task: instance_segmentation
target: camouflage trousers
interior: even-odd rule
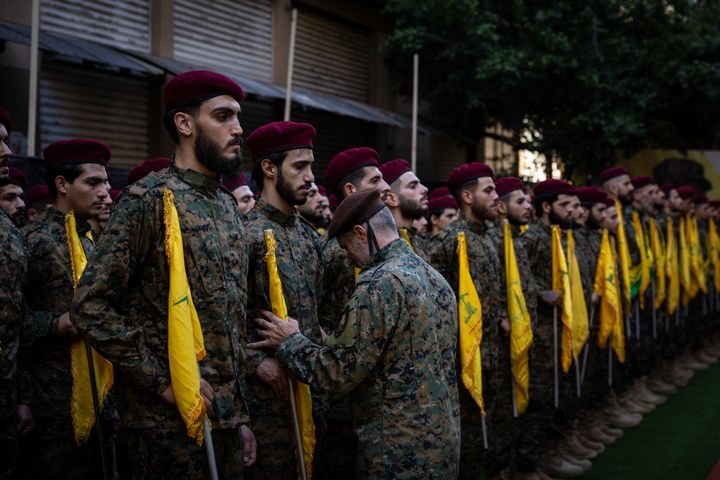
[[[329,409],[327,415],[327,430],[325,434],[319,437],[315,453],[313,478],[317,480],[334,480],[341,477],[345,480],[353,480],[357,478],[353,468],[356,463],[358,444],[358,439],[352,421],[348,396],[334,396],[329,398]]]
[[[120,434],[127,448],[129,465],[129,477],[135,480],[156,479],[176,480],[180,478],[190,480],[202,480],[211,478],[204,446],[198,446],[185,432],[174,429],[125,429]],[[243,457],[243,447],[238,428],[214,429],[212,435],[219,477],[223,479],[242,479],[244,474]]]

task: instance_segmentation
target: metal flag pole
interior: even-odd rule
[[[634,305],[634,315],[635,319],[636,335],[636,339],[639,344],[640,342],[641,333],[640,330],[640,322],[639,303],[637,300]]]
[[[290,40],[288,56],[288,63],[286,79],[286,90],[284,114],[283,118],[286,122],[290,120],[292,97],[292,84],[294,63],[296,31],[297,25],[297,9],[292,9],[291,18]]]
[[[608,342],[607,349],[608,347],[608,384],[611,388],[613,384],[613,376],[612,372],[613,360],[613,351],[611,346]]]
[[[576,381],[576,394],[578,398],[581,397],[581,376],[579,362],[579,357],[573,359],[575,365]]]
[[[679,304],[676,308],[675,315],[675,326],[678,327],[679,327],[680,323],[680,308]]]
[[[27,156],[34,156],[37,141],[36,137],[37,113],[38,67],[39,47],[40,4],[40,0],[32,0],[31,27],[30,62],[28,107]]]
[[[289,391],[289,397],[295,437],[298,455],[298,460],[301,480],[307,480],[307,475],[301,434],[294,392],[294,387],[292,379],[288,379]]]
[[[485,415],[481,413],[481,426],[483,442],[483,448],[488,451],[489,446],[487,432],[486,424],[485,419]]]
[[[626,314],[625,316],[625,320],[626,338],[628,339],[632,338],[631,318],[631,314]]]
[[[657,323],[655,303],[655,281],[654,276],[651,280],[651,287],[652,319],[652,331],[653,339],[657,339]]]
[[[558,308],[555,304],[553,307],[553,338],[554,350],[553,354],[554,366],[554,404],[555,408],[559,408],[559,383],[558,360],[558,327],[557,322]]]
[[[580,378],[580,383],[583,384],[588,360],[589,344],[589,339],[584,348],[581,373]],[[592,332],[593,323],[594,323],[595,306],[591,304],[590,309],[589,327]]]
[[[207,414],[206,414],[203,421],[204,439],[206,454],[211,480],[219,480],[215,453],[211,430],[211,428]],[[197,365],[199,378],[202,378],[200,370],[200,364]]]
[[[95,412],[95,425],[99,446],[101,461],[101,465],[104,480],[109,480],[105,449],[104,436],[102,424],[100,404],[98,396],[94,365],[90,343],[86,339],[84,342],[88,365],[91,386],[94,414]]]
[[[419,77],[419,54],[413,54],[413,86],[412,109],[411,140],[411,168],[414,173],[417,173],[417,138],[418,116]]]

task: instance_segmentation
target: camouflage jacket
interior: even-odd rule
[[[3,247],[0,256],[0,277],[2,281],[0,285],[0,422],[9,419],[14,419],[18,390],[18,360],[23,309],[23,293],[22,289],[26,272],[26,257],[24,238],[3,210],[0,214],[0,235]]]
[[[346,252],[339,245],[336,238],[329,239],[326,233],[317,239],[318,249],[320,253],[322,275],[318,303],[320,325],[326,333],[337,332],[337,328],[346,304],[349,300],[355,288],[355,268],[351,266]]]
[[[316,246],[316,233],[295,214],[285,214],[261,198],[245,218],[245,226],[248,255],[248,312],[246,324],[248,343],[261,340],[257,333],[254,319],[260,317],[259,310],[271,310],[268,276],[265,259],[266,249],[264,230],[272,228],[276,242],[276,257],[284,296],[289,316],[297,320],[304,335],[315,342],[321,342],[321,333],[318,321],[317,295],[320,278],[320,263]],[[252,414],[287,414],[288,409],[287,398],[279,399],[271,388],[254,375],[256,368],[263,359],[274,354],[269,350],[249,350],[247,366],[248,402]]]
[[[404,241],[398,239],[381,249],[358,278],[358,286],[344,311],[342,333],[327,339],[324,345],[317,345],[301,334],[290,335],[278,349],[277,357],[303,381],[323,389],[345,393],[352,391],[353,417],[359,440],[357,478],[372,479],[437,479],[456,478],[459,454],[460,432],[455,357],[457,330],[456,302],[451,289],[440,275],[411,251]]]
[[[27,353],[29,376],[33,389],[32,398],[24,398],[23,402],[32,405],[35,417],[70,420],[70,402],[72,387],[70,352],[73,336],[57,336],[56,331],[58,318],[70,310],[73,294],[73,276],[65,224],[65,214],[50,206],[44,219],[27,227],[25,231],[28,260],[28,268],[25,286],[26,312],[26,326],[33,334],[32,344],[28,345]],[[90,231],[90,225],[78,218],[76,222],[78,234],[87,257],[91,257],[93,246],[86,234]],[[26,396],[26,392],[21,392],[21,396]]]
[[[499,323],[506,315],[506,303],[502,293],[503,289],[501,279],[499,259],[494,242],[487,232],[486,223],[476,224],[461,216],[439,234],[434,237],[428,245],[427,251],[431,265],[441,273],[452,287],[457,297],[458,291],[458,273],[457,236],[460,231],[465,232],[470,273],[482,303],[483,325],[483,337],[481,345],[483,369],[493,369],[497,362],[499,348],[504,348],[505,340],[501,339]]]
[[[162,401],[161,394],[171,382],[168,361],[167,332],[169,270],[165,249],[163,193],[167,188],[173,191],[182,234],[185,267],[196,310],[201,324],[207,356],[200,363],[201,376],[214,388],[212,424],[220,428],[229,428],[248,422],[248,411],[243,398],[246,354],[245,327],[248,265],[245,233],[233,198],[217,181],[193,171],[178,169],[172,164],[169,168],[153,173],[125,189],[118,200],[109,222],[86,269],[76,292],[70,317],[78,329],[86,334],[92,345],[114,365],[116,398],[122,424],[126,427],[185,429],[176,407]]]
[[[406,229],[410,243],[414,252],[415,253],[424,260],[428,263],[429,259],[426,251],[427,249],[427,240],[423,236],[419,235],[415,228],[409,228],[411,229]]]

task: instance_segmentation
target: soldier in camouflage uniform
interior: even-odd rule
[[[274,122],[257,128],[246,140],[254,159],[253,177],[263,193],[261,198],[247,216],[245,223],[248,246],[248,321],[246,325],[249,341],[259,341],[253,319],[259,316],[260,310],[271,310],[268,274],[265,259],[267,249],[263,231],[271,229],[277,242],[276,257],[288,314],[300,322],[303,333],[314,342],[320,342],[322,335],[318,322],[317,297],[320,274],[319,256],[316,247],[316,232],[298,217],[295,207],[305,202],[314,178],[312,173],[314,129],[311,125],[291,122]],[[294,480],[297,476],[293,430],[288,399],[287,373],[275,358],[271,349],[249,351],[247,365],[247,399],[258,444],[258,461],[252,472],[255,479]],[[322,404],[315,401],[314,416],[319,419],[322,413],[317,406]]]
[[[402,159],[394,159],[380,166],[383,178],[390,186],[390,192],[385,196],[384,201],[392,213],[399,230],[400,237],[408,241],[414,252],[427,261],[428,257],[425,252],[426,246],[426,241],[413,226],[414,221],[425,216],[428,211],[427,189],[412,171],[409,163]]]
[[[502,296],[499,258],[493,241],[488,232],[487,220],[494,220],[497,216],[497,202],[492,169],[485,164],[474,162],[459,167],[452,171],[448,179],[448,185],[460,206],[461,216],[429,242],[427,250],[432,266],[439,271],[458,294],[458,273],[457,236],[460,231],[465,233],[470,272],[482,304],[483,324],[483,336],[481,346],[482,362],[483,394],[487,415],[486,421],[489,447],[489,452],[483,449],[480,409],[464,387],[460,386],[460,400],[462,424],[462,445],[459,478],[477,478],[484,470],[489,478],[507,466],[512,442],[511,426],[512,422],[511,382],[507,333],[509,329],[505,300]]]
[[[24,239],[8,215],[0,211],[0,236],[2,243],[2,251],[0,255],[0,337],[0,452],[0,480],[15,478],[15,464],[17,459],[18,425],[19,420],[23,431],[32,425],[32,418],[26,406],[21,407],[22,418],[18,409],[18,363],[23,307],[23,294],[22,289],[26,272],[26,264]],[[9,181],[9,159],[11,152],[7,144],[9,133],[12,125],[10,114],[0,107],[0,187]]]
[[[203,334],[206,357],[200,361],[201,393],[209,412],[220,478],[242,478],[244,467],[254,463],[254,439],[248,427],[249,415],[243,396],[246,358],[244,321],[246,312],[248,268],[245,233],[234,199],[220,184],[219,175],[237,172],[240,166],[241,129],[238,120],[243,91],[232,79],[211,72],[195,71],[176,76],[165,88],[166,126],[177,146],[174,162],[166,169],[150,174],[124,190],[77,288],[71,315],[74,324],[114,367],[116,395],[123,437],[127,440],[132,479],[210,478],[204,449],[189,436],[175,404],[168,360],[168,313],[169,267],[165,251],[164,191],[172,190],[182,232],[185,269]]]
[[[346,251],[340,248],[336,238],[329,238],[326,234],[319,237],[318,242],[321,257],[322,277],[319,301],[319,311],[320,325],[326,333],[339,333],[338,326],[345,307],[355,288],[356,268],[350,265]],[[349,419],[350,415],[349,402],[345,395],[335,394],[328,398],[327,434],[319,440],[315,462],[315,471],[318,479],[335,479],[339,476],[348,477],[347,466],[355,463],[355,453],[357,449],[357,439]],[[390,188],[383,178],[379,168],[379,156],[373,149],[365,147],[357,147],[338,153],[329,163],[324,174],[327,190],[335,193],[340,201],[360,191],[371,189],[378,190],[384,198]]]
[[[511,177],[504,177],[495,181],[496,188],[500,201],[498,205],[498,226],[493,231],[493,239],[499,260],[499,267],[502,298],[508,298],[505,283],[506,274],[504,258],[505,254],[503,226],[504,221],[510,222],[514,250],[527,309],[530,315],[532,329],[536,328],[536,316],[538,292],[527,254],[520,238],[520,226],[528,224],[532,207],[525,193],[525,186],[519,178]],[[538,422],[534,422],[531,416],[524,414],[513,421],[513,443],[516,453],[516,463],[518,472],[523,473],[535,472],[538,467],[538,460],[533,453],[536,449],[536,445],[540,442],[538,427]],[[530,377],[532,377],[536,367],[531,357],[529,363]],[[509,350],[509,343],[504,347]],[[530,404],[534,399],[530,398]]]
[[[323,345],[318,345],[300,333],[297,321],[285,322],[264,311],[267,320],[259,318],[260,332],[267,340],[257,343],[257,347],[278,347],[276,357],[302,381],[322,389],[351,393],[352,415],[359,440],[356,470],[359,479],[451,479],[457,476],[460,437],[455,362],[457,330],[456,302],[449,285],[438,273],[411,251],[405,242],[399,239],[392,216],[383,204],[376,190],[357,193],[340,204],[329,230],[330,238],[337,236],[354,263],[363,267],[356,289],[344,312],[341,332],[326,339]]]

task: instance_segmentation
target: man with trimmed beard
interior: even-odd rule
[[[211,426],[218,471],[221,478],[243,478],[243,468],[254,464],[255,442],[248,425],[249,413],[244,399],[246,348],[244,322],[246,311],[248,266],[245,231],[233,198],[221,185],[221,176],[237,174],[241,165],[242,130],[239,119],[244,92],[236,82],[212,71],[190,71],[174,77],[165,87],[165,127],[176,145],[174,159],[169,167],[149,174],[126,188],[116,202],[114,212],[76,289],[71,315],[72,322],[98,352],[114,365],[115,398],[120,414],[120,432],[126,443],[130,478],[177,479],[204,479],[210,477],[205,449],[191,437],[178,409],[170,368],[168,334],[170,277],[165,241],[165,197],[171,192],[181,231],[185,272],[203,337],[206,356],[198,361],[200,392]]]
[[[9,169],[9,182],[5,185],[0,187],[0,208],[10,217],[17,228],[21,228],[27,224],[26,205],[24,199],[24,190],[26,182],[25,174],[19,169],[11,166]]]
[[[459,266],[457,253],[458,233],[463,232],[466,239],[470,273],[482,305],[483,333],[481,346],[482,358],[483,393],[487,415],[487,433],[490,450],[484,450],[481,414],[480,408],[464,385],[459,387],[462,434],[459,478],[477,478],[484,470],[488,477],[492,477],[507,467],[509,456],[508,444],[504,439],[512,418],[512,408],[507,400],[511,394],[506,335],[509,331],[509,323],[501,292],[499,257],[488,231],[488,221],[496,221],[498,196],[495,188],[493,171],[487,164],[472,162],[456,168],[449,175],[447,183],[449,189],[460,207],[461,216],[430,241],[427,249],[431,264],[445,277],[457,296],[459,292]]]
[[[323,197],[319,192],[318,186],[314,183],[312,183],[309,189],[307,199],[303,204],[297,206],[297,212],[298,216],[316,231],[320,228],[323,228],[325,219],[323,211],[323,207],[320,203]]]
[[[400,237],[408,243],[413,251],[425,260],[429,260],[425,252],[425,242],[413,226],[414,221],[425,216],[428,210],[427,188],[423,185],[415,174],[406,160],[396,159],[385,163],[379,167],[383,178],[390,186],[390,192],[385,196],[384,201],[393,215]]]
[[[79,338],[79,333],[71,322],[69,313],[73,296],[73,270],[66,229],[66,219],[69,212],[74,212],[77,234],[87,257],[91,257],[93,242],[89,220],[99,215],[109,194],[106,164],[112,156],[109,147],[102,142],[86,139],[72,139],[53,142],[44,151],[44,159],[47,167],[46,180],[54,200],[44,219],[30,225],[24,230],[28,254],[28,269],[25,287],[27,327],[33,332],[34,341],[27,354],[30,381],[35,393],[30,404],[37,428],[37,441],[29,447],[32,451],[27,458],[33,458],[33,475],[45,478],[82,478],[90,472],[91,456],[97,452],[97,438],[93,436],[88,443],[78,446],[74,440],[70,407],[73,382],[70,353],[73,341]]]
[[[270,123],[257,128],[246,140],[252,154],[254,164],[252,177],[263,194],[245,219],[249,265],[248,274],[248,303],[246,327],[249,342],[260,340],[253,319],[259,317],[262,310],[271,310],[269,278],[265,260],[267,249],[264,232],[271,229],[276,242],[275,253],[288,315],[299,322],[301,331],[307,337],[318,343],[323,339],[318,321],[317,298],[321,272],[318,253],[316,249],[316,232],[298,217],[296,208],[306,202],[314,180],[312,171],[315,130],[310,124],[284,121]],[[249,350],[247,361],[247,400],[258,445],[258,461],[251,474],[254,479],[293,480],[297,477],[298,467],[296,463],[293,427],[288,400],[288,373],[275,358],[273,349]],[[322,412],[316,407],[322,403],[314,402],[313,415],[321,419]],[[313,400],[320,400],[314,391]]]
[[[27,405],[19,405],[27,402],[27,391],[23,399],[21,392],[27,388],[17,386],[25,375],[18,375],[18,356],[21,348],[20,339],[22,329],[23,309],[23,287],[26,271],[26,251],[23,237],[10,218],[4,211],[0,211],[0,239],[2,246],[0,258],[0,345],[0,431],[0,478],[17,478],[16,464],[18,456],[18,433],[23,433],[32,426],[32,418]],[[9,158],[12,153],[7,143],[12,125],[11,117],[6,110],[0,107],[0,186],[8,185],[10,179]]]

